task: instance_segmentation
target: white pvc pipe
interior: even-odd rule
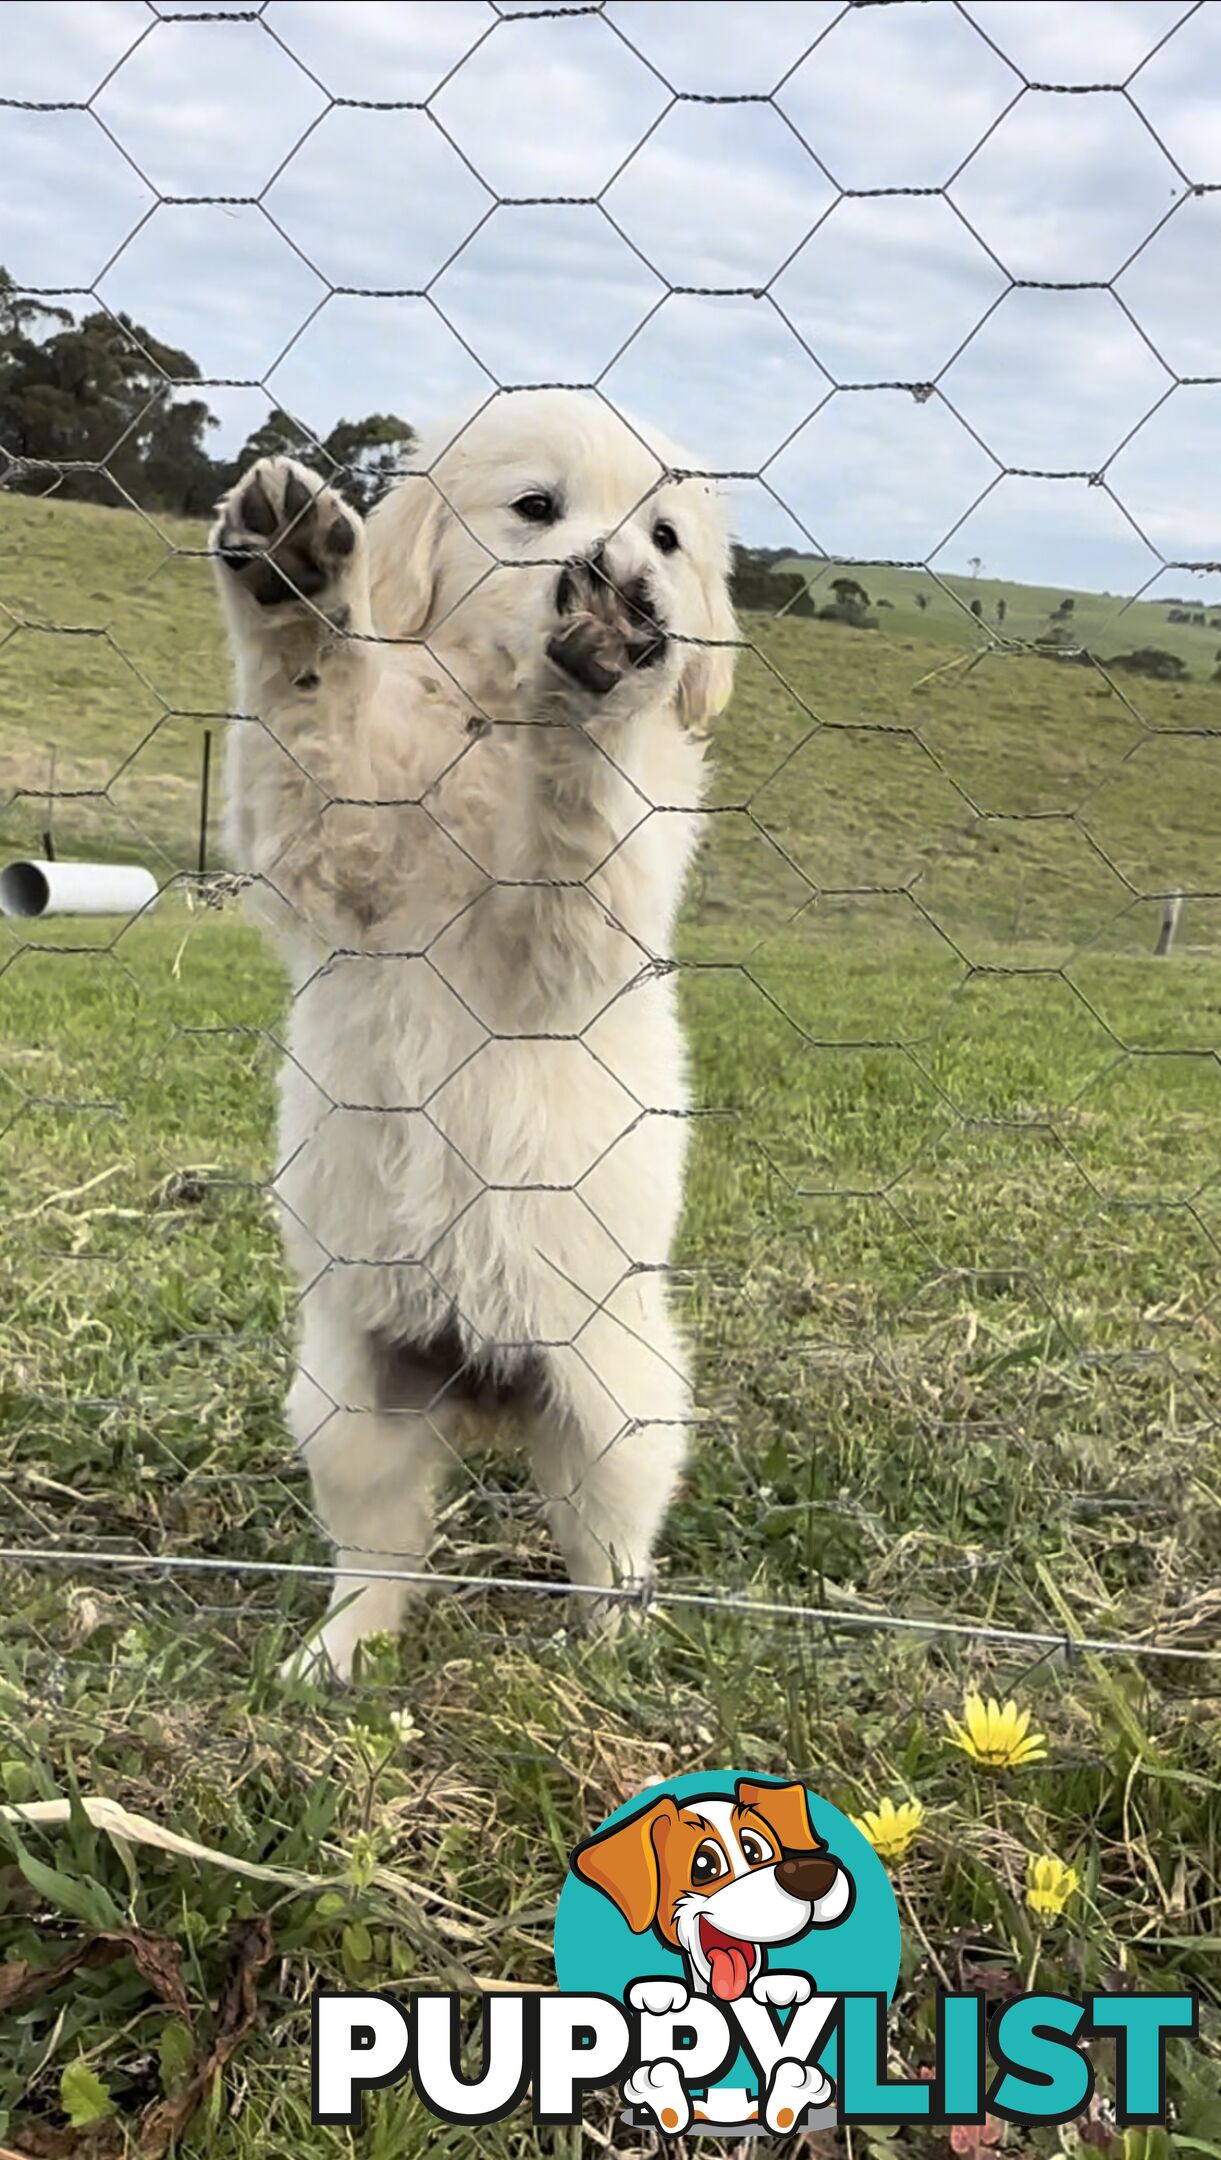
[[[157,881],[149,870],[136,866],[67,862],[25,861],[10,863],[0,873],[0,913],[30,919],[56,914],[101,915],[134,915],[157,896]]]

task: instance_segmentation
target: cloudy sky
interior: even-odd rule
[[[0,78],[0,260],[24,287],[89,290],[195,355],[229,448],[279,402],[322,433],[340,416],[392,408],[422,428],[470,409],[498,384],[593,382],[616,404],[686,442],[698,462],[735,476],[735,520],[743,538],[846,556],[907,560],[1131,594],[1170,563],[1221,562],[1221,9],[1210,0],[899,0],[857,7],[821,0],[622,0],[571,10],[492,0],[266,0],[255,9],[140,0],[6,0]],[[1188,571],[1168,569],[1154,592],[1193,590]]]

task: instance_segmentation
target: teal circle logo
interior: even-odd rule
[[[614,1812],[574,1850],[560,1897],[555,1928],[555,1964],[560,1991],[606,1996],[634,2009],[697,2018],[712,2004],[743,2032],[762,2012],[784,2028],[812,1998],[860,1993],[892,1998],[898,1980],[901,1944],[897,1905],[887,1871],[868,1841],[845,1814],[801,1782],[727,1771],[693,1773],[649,1787]],[[740,2050],[696,2110],[692,2128],[759,2122],[757,2067]],[[832,2036],[796,2102],[804,2128],[835,2119],[814,2106],[832,2100],[836,2047]],[[647,2114],[663,2119],[648,2090],[636,2087]]]
[[[648,1914],[655,1874],[659,1905],[688,1891],[701,1894],[715,1926],[718,1908],[727,1911],[733,1883],[784,1861],[783,1833],[803,1827],[786,1796],[800,1794],[811,1829],[852,1882],[851,1908],[828,1925],[810,1925],[791,1938],[758,1944],[762,1956],[749,1980],[768,1967],[804,1972],[822,1993],[877,1992],[892,1998],[899,1973],[900,1931],[897,1905],[888,1873],[869,1842],[846,1815],[809,1788],[776,1778],[750,1778],[735,1772],[700,1772],[650,1786],[610,1815],[578,1848],[561,1891],[554,1931],[557,1983],[564,1992],[596,1992],[622,1999],[633,1980],[653,1974],[683,1977],[690,1958],[661,1913]],[[715,1818],[697,1805],[709,1797],[739,1808],[736,1853],[724,1853],[738,1873],[714,1873],[718,1855],[695,1858],[708,1837],[723,1845]],[[762,1836],[754,1843],[756,1814],[776,1835],[772,1860],[764,1854]],[[632,1850],[637,1834],[613,1846],[607,1834],[634,1821],[639,1824],[639,1855]],[[676,1839],[668,1817],[651,1814],[669,1798],[685,1834]],[[714,1962],[731,1988],[739,1976],[731,1952]],[[710,1830],[691,1844],[698,1825],[681,1819],[702,1813]],[[739,1893],[733,1910],[748,1919],[754,1900]],[[606,1857],[598,1882],[592,1868],[600,1845]],[[701,1992],[717,1993],[716,1985],[700,1968]],[[814,1911],[836,1909],[824,1896]],[[738,1800],[738,1787],[748,1788],[746,1799]],[[764,1927],[778,1924],[768,1911]]]

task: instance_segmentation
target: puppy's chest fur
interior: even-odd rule
[[[394,1262],[430,1254],[430,1271],[410,1270],[395,1287],[394,1313],[436,1279],[491,1336],[521,1333],[523,1312],[543,1337],[569,1333],[622,1276],[625,1252],[646,1265],[665,1261],[680,1205],[688,1090],[673,975],[593,891],[487,881],[457,904],[440,933],[399,916],[376,949],[339,955],[301,981],[291,1012],[289,1060],[282,1076],[279,1190],[290,1207],[289,1242],[304,1230],[339,1260]],[[639,899],[652,870],[638,863],[631,888]],[[439,903],[436,875],[424,886],[430,913]],[[369,1289],[389,1293],[387,1276],[374,1270]],[[568,1312],[569,1278],[582,1291]],[[470,796],[463,833],[472,837]]]
[[[281,1079],[280,1179],[287,1240],[307,1267],[324,1255],[367,1264],[372,1323],[410,1330],[417,1301],[453,1299],[488,1335],[563,1338],[623,1276],[625,1254],[646,1265],[665,1262],[680,1206],[688,1094],[674,978],[666,956],[696,829],[703,752],[665,714],[647,713],[607,743],[575,743],[602,779],[593,818],[579,804],[566,825],[564,792],[546,787],[548,744],[571,756],[573,736],[523,722],[472,732],[449,696],[382,708],[380,726],[392,732],[396,875],[393,906],[370,926],[353,920],[348,950],[294,949],[289,1058]]]
[[[673,980],[650,972],[624,983],[616,980],[595,1005],[591,981],[573,995],[586,1009],[577,1025],[515,1029],[504,1025],[504,1005],[482,1014],[464,992],[478,995],[478,968],[470,967],[465,984],[452,982],[429,955],[386,954],[339,957],[299,990],[292,1007],[286,1103],[303,1108],[312,1091],[320,1129],[352,1124],[386,1168],[447,1142],[454,1155],[450,1182],[460,1184],[463,1165],[488,1185],[575,1184],[593,1172],[604,1149],[686,1106],[687,1087]]]

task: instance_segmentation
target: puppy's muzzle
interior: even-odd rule
[[[556,586],[555,604],[559,625],[546,644],[549,659],[566,675],[594,696],[605,697],[631,670],[653,668],[665,657],[668,644],[666,630],[658,619],[646,578],[639,576],[619,584],[611,577],[601,548],[592,557],[575,559],[564,566]]]

